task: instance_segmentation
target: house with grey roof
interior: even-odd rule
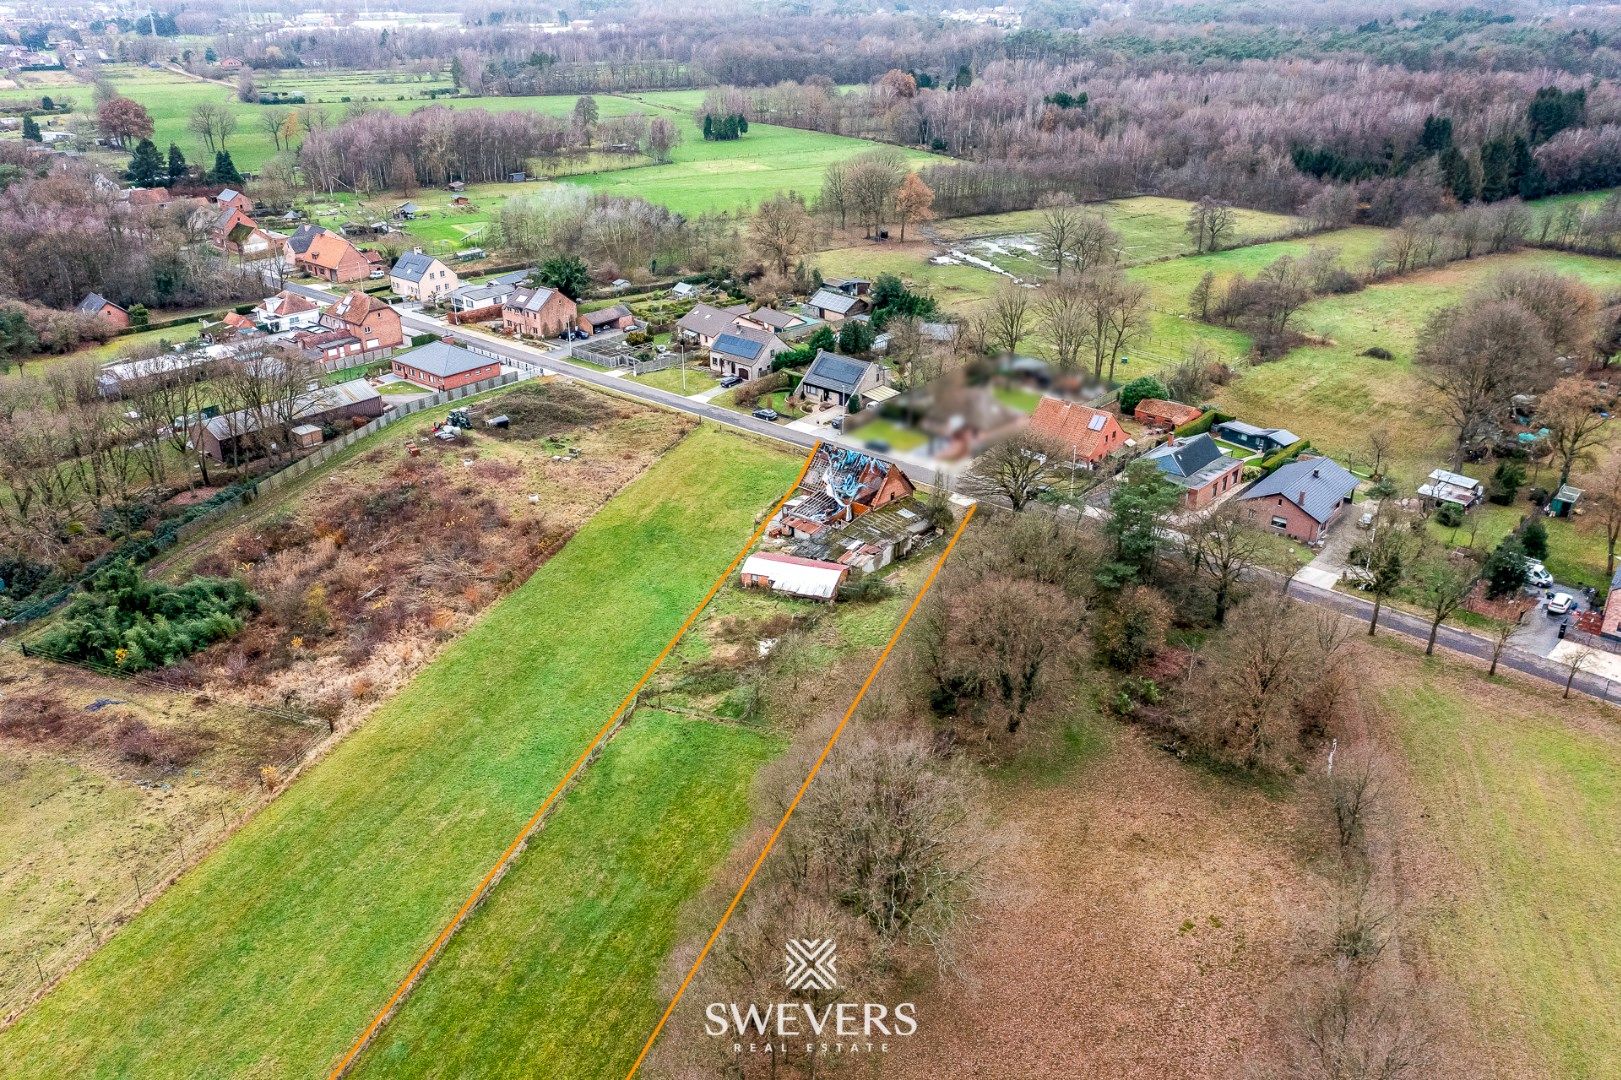
[[[750,327],[740,326],[716,337],[710,348],[710,369],[722,377],[737,375],[749,380],[769,373],[773,359],[789,348],[776,335]]]
[[[808,402],[830,404],[847,407],[852,397],[859,397],[888,384],[888,371],[880,364],[821,350],[810,364],[795,394]]]
[[[1330,526],[1351,504],[1359,480],[1347,470],[1329,458],[1304,455],[1287,463],[1257,482],[1239,496],[1239,505],[1257,526],[1285,535],[1302,543],[1315,544],[1324,539]]]
[[[463,284],[451,294],[449,302],[453,311],[459,314],[502,306],[515,290],[526,282],[532,271],[528,270],[519,270],[496,276],[481,284]]]
[[[737,317],[738,325],[748,326],[778,334],[785,334],[800,328],[808,329],[814,324],[814,320],[796,313],[786,312],[769,307],[762,307]]]
[[[417,250],[402,253],[390,271],[390,282],[392,290],[401,297],[426,303],[435,302],[454,293],[460,286],[460,279],[457,273],[437,258]]]
[[[823,287],[815,292],[808,301],[808,306],[814,310],[818,318],[829,323],[836,323],[848,318],[864,314],[870,310],[870,303],[865,297],[843,292],[833,288]]]
[[[1261,427],[1241,421],[1234,420],[1216,424],[1213,429],[1217,436],[1233,443],[1267,455],[1294,445],[1300,441],[1300,437],[1285,429]]]
[[[1145,460],[1150,461],[1169,479],[1183,489],[1183,507],[1192,510],[1202,509],[1214,503],[1220,496],[1236,487],[1241,478],[1242,461],[1223,452],[1215,441],[1206,433],[1185,439],[1174,438],[1142,455]]]
[[[324,227],[310,223],[306,223],[299,226],[288,238],[287,247],[294,256],[305,254],[316,238],[329,232]]]
[[[108,300],[99,293],[91,292],[86,295],[74,309],[77,313],[102,319],[113,327],[122,329],[128,327],[131,321],[126,309]]]
[[[491,355],[476,352],[444,340],[439,340],[391,358],[392,373],[409,382],[436,390],[448,390],[498,376],[501,371],[500,361]]]
[[[709,348],[717,337],[736,328],[739,316],[746,314],[749,309],[747,304],[740,304],[722,308],[700,302],[677,321],[676,326],[679,333],[685,338],[704,348]]]
[[[285,450],[293,445],[291,430],[292,425],[312,425],[318,428],[353,429],[356,420],[363,422],[381,415],[387,407],[379,393],[364,378],[335,385],[316,388],[301,395],[289,404],[277,402],[224,414],[205,420],[190,430],[192,444],[213,459],[232,463],[250,460],[275,450]]]

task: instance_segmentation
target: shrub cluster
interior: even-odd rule
[[[133,564],[121,560],[97,574],[69,604],[59,625],[42,635],[35,646],[40,652],[62,660],[89,663],[134,672],[167,665],[241,630],[241,614],[254,606],[255,598],[239,580],[201,577],[177,587],[145,580]]]

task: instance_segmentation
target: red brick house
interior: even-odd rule
[[[778,531],[790,537],[803,538],[815,537],[827,528],[852,521],[860,516],[883,508],[915,494],[915,487],[903,471],[892,463],[853,448],[825,446],[818,450],[796,495],[785,503],[777,524]]]
[[[362,351],[397,348],[404,342],[400,314],[386,303],[360,290],[353,290],[330,305],[322,315],[321,325],[329,329],[347,332],[362,344]]]
[[[578,314],[575,302],[555,288],[522,286],[515,289],[502,306],[502,327],[510,333],[537,338],[557,337],[576,325]]]
[[[295,253],[294,261],[297,268],[314,277],[333,283],[343,283],[368,279],[372,270],[372,262],[343,236],[323,230],[312,237],[304,251]]]
[[[614,330],[627,331],[634,328],[636,320],[629,307],[623,304],[616,304],[606,308],[578,315],[577,326],[580,331],[588,335]]]
[[[1303,543],[1316,543],[1324,539],[1329,528],[1350,505],[1358,482],[1356,477],[1332,460],[1320,457],[1303,456],[1284,465],[1260,480],[1239,497],[1239,505],[1257,526],[1277,532]]]
[[[293,332],[292,339],[307,359],[321,363],[330,372],[359,362],[363,350],[360,342],[346,331],[318,328],[301,330]]]
[[[1207,433],[1180,440],[1173,436],[1171,440],[1143,455],[1143,459],[1152,462],[1167,477],[1183,489],[1182,506],[1190,511],[1206,508],[1240,483],[1243,464],[1241,460],[1226,454]]]
[[[500,360],[439,340],[392,359],[391,367],[394,374],[412,383],[436,390],[449,390],[498,376],[501,369]]]
[[[1201,410],[1196,407],[1165,399],[1147,398],[1139,402],[1133,413],[1135,419],[1145,427],[1172,430],[1199,419],[1203,415]]]
[[[245,213],[249,213],[253,208],[253,201],[244,194],[234,189],[224,188],[214,198],[215,204],[222,208],[235,208]]]
[[[128,311],[97,293],[89,293],[77,306],[75,310],[79,314],[95,316],[113,327],[120,329],[129,327],[131,323]]]
[[[1092,468],[1126,443],[1127,437],[1113,414],[1077,403],[1044,395],[1030,421],[1031,430],[1061,447],[1067,461],[1074,461]]]

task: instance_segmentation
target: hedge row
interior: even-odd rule
[[[1216,423],[1226,423],[1236,418],[1213,409],[1208,409],[1197,419],[1174,429],[1174,435],[1185,438],[1207,433]]]
[[[1262,476],[1269,475],[1276,470],[1299,456],[1311,447],[1310,441],[1303,439],[1292,445],[1279,450],[1270,456],[1262,460],[1259,466]]]
[[[114,338],[128,335],[144,333],[151,331],[164,330],[184,326],[199,322],[218,313],[212,312],[206,312],[159,321],[149,321],[144,324],[121,328],[114,333]]]

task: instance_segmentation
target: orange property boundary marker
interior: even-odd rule
[[[882,668],[963,533],[978,506],[971,505],[900,621],[886,643],[881,653],[754,862],[714,930],[710,935],[627,1074],[627,1080],[635,1076],[709,953],[728,923],[781,834]]]
[[[395,1011],[431,963],[508,868],[565,789],[581,771],[620,722],[627,709],[766,530],[774,516],[798,488],[822,444],[818,440],[806,458],[795,481],[766,514],[755,531],[639,679],[606,722],[456,912],[425,951],[358,1038],[329,1073],[329,1080],[339,1080]]]

